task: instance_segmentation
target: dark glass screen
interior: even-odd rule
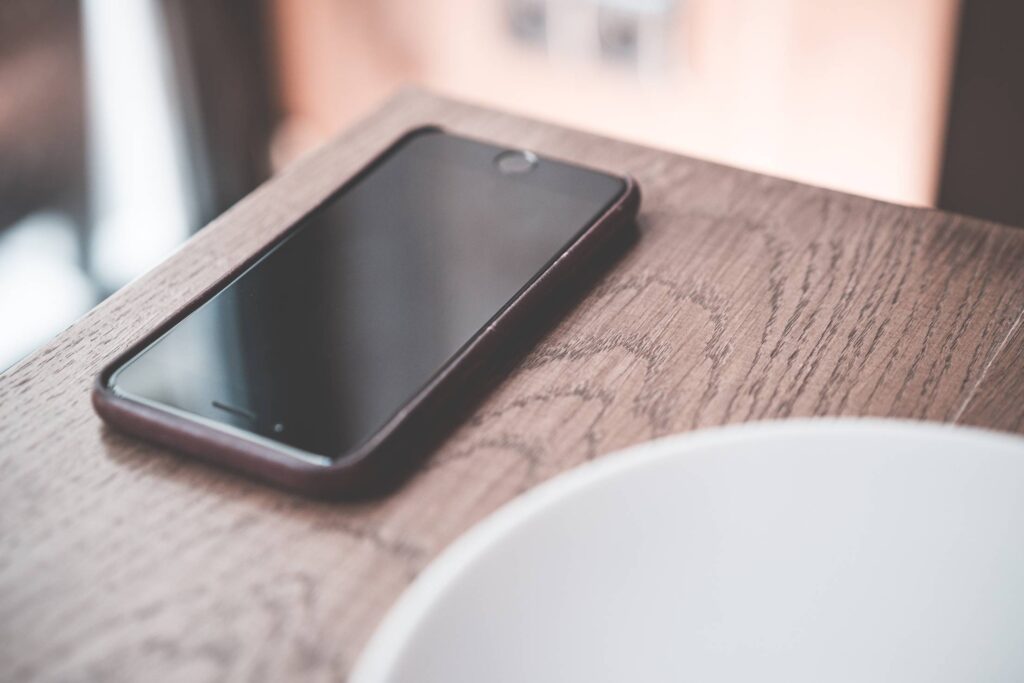
[[[290,235],[225,288],[116,373],[111,382],[119,393],[255,433],[310,453],[333,458],[352,450],[382,427],[464,344],[611,202],[625,190],[619,178],[546,159],[501,163],[502,148],[438,132],[425,132],[409,138],[361,178],[308,217]]]

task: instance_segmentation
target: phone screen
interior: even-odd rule
[[[122,396],[270,439],[328,462],[358,447],[397,413],[504,305],[626,190],[623,180],[610,175],[436,131],[426,131],[408,137],[366,173],[304,219],[295,229],[226,287],[113,374],[109,385]]]

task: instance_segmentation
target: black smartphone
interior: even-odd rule
[[[425,127],[406,135],[242,269],[111,364],[99,376],[92,399],[100,416],[117,428],[301,492],[318,495],[369,495],[390,487],[422,453],[430,433],[451,420],[449,408],[472,393],[481,372],[499,357],[541,303],[580,272],[601,246],[632,226],[640,196],[632,180]]]

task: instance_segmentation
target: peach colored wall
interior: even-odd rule
[[[370,109],[401,82],[413,81],[460,97],[594,131],[822,185],[907,203],[930,204],[935,193],[958,3],[954,0],[694,0],[682,1],[666,32],[672,41],[664,69],[639,74],[569,54],[551,54],[515,43],[504,29],[501,3],[496,0],[278,0],[286,107],[295,115],[282,135],[282,159],[289,158]]]

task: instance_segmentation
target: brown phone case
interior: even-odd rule
[[[639,187],[627,176],[625,191],[552,262],[511,299],[502,310],[442,366],[433,378],[371,437],[359,447],[328,465],[306,462],[271,445],[232,434],[116,394],[108,384],[115,371],[230,283],[234,278],[283,239],[304,217],[282,232],[281,236],[103,368],[94,384],[92,399],[95,410],[110,426],[160,445],[169,447],[286,489],[317,497],[357,498],[381,495],[399,485],[457,422],[458,415],[467,411],[498,380],[531,341],[535,341],[556,314],[575,299],[579,289],[602,270],[634,236],[634,221],[640,202]],[[411,136],[439,128],[426,125],[405,134],[324,201],[354,184]]]

